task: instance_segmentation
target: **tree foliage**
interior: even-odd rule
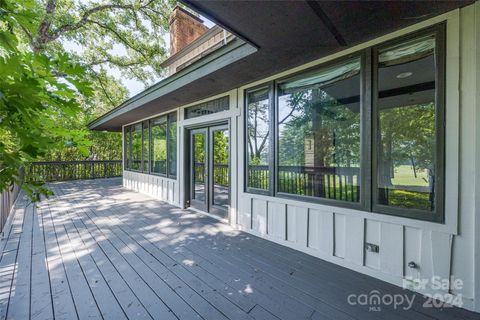
[[[77,95],[88,96],[92,93],[90,86],[85,80],[85,68],[76,60],[64,53],[54,53],[34,52],[23,46],[15,31],[15,26],[30,31],[35,27],[30,23],[34,13],[17,15],[18,5],[0,1],[0,158],[0,190],[4,190],[15,182],[21,183],[21,178],[18,174],[18,170],[27,163],[46,154],[61,136],[62,141],[75,144],[78,150],[87,153],[87,147],[83,131],[67,130],[59,119],[63,119],[67,122],[72,121],[81,109],[77,99]],[[23,189],[31,196],[36,192],[47,193],[42,184],[33,183],[23,184]]]
[[[122,77],[138,80],[147,85],[162,75],[161,63],[166,55],[165,44],[162,36],[168,28],[168,16],[175,2],[170,0],[21,0],[0,0],[0,192],[15,182],[20,182],[17,169],[32,161],[45,160],[118,159],[121,155],[121,135],[116,133],[94,132],[87,131],[86,124],[119,104],[128,97],[128,92],[118,79],[109,76],[107,71],[113,68],[119,71]],[[29,183],[22,186],[29,194],[46,193],[41,183]]]
[[[270,135],[269,130],[269,118],[268,114],[269,110],[268,100],[263,100],[261,101],[257,101],[249,104],[248,111],[248,137],[247,146],[249,150],[249,157],[250,155],[249,163],[255,165],[268,164],[268,140]]]
[[[154,80],[163,73],[161,64],[166,55],[165,44],[162,36],[168,28],[168,21],[169,15],[176,1],[170,0],[120,0],[110,1],[94,0],[90,1],[70,0],[31,0],[35,5],[31,8],[23,7],[24,12],[34,12],[31,22],[34,27],[33,31],[23,30],[28,39],[33,50],[37,52],[62,50],[62,42],[68,41],[81,47],[82,51],[81,57],[83,62],[90,67],[115,67],[119,69],[124,77],[135,79],[148,83]]]

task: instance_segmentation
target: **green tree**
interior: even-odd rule
[[[102,80],[101,75],[96,71],[106,66],[117,67],[125,78],[138,79],[148,84],[162,74],[161,64],[166,55],[165,44],[162,36],[168,29],[168,21],[170,13],[176,1],[170,0],[117,0],[113,1],[35,0],[20,1],[25,4],[17,6],[17,15],[34,13],[31,17],[32,29],[21,28],[34,52],[54,52],[63,51],[62,42],[69,41],[83,48],[80,60],[93,69],[98,81]]]
[[[35,27],[30,23],[34,16],[34,10],[26,11],[21,16],[17,14],[18,4],[0,1],[0,190],[3,191],[15,182],[20,183],[25,191],[32,197],[36,194],[49,192],[39,183],[31,182],[27,183],[23,182],[18,170],[27,163],[45,154],[57,141],[60,136],[62,141],[69,141],[82,151],[87,152],[88,145],[85,140],[82,132],[74,130],[67,130],[58,119],[70,121],[80,112],[81,108],[76,98],[79,95],[88,96],[92,93],[89,84],[85,80],[85,70],[77,59],[62,52],[54,53],[33,52],[23,45],[16,33],[16,29],[21,28],[30,32]],[[34,6],[33,2],[24,1],[23,6]]]
[[[14,12],[18,17],[29,16],[29,29],[19,25],[15,31],[30,48],[35,53],[55,54],[65,52],[64,43],[82,48],[68,55],[82,62],[87,70],[85,76],[92,85],[95,94],[91,97],[79,97],[83,112],[72,121],[63,121],[64,127],[69,130],[85,130],[87,123],[118,105],[128,97],[128,90],[116,79],[108,75],[106,69],[117,69],[123,78],[139,80],[147,86],[164,74],[160,63],[166,58],[165,44],[162,36],[168,28],[169,15],[176,1],[170,0],[123,0],[109,1],[39,0],[27,0],[20,4],[16,3]],[[121,134],[89,132],[80,133],[90,142],[89,151],[87,155],[70,141],[62,141],[60,136],[47,154],[41,159],[65,161],[84,159],[121,159]]]
[[[270,136],[268,124],[269,122],[268,112],[269,108],[268,99],[251,103],[248,108],[248,142],[247,140],[250,158],[250,163],[253,164],[258,165],[266,162],[268,157],[267,153],[269,134]]]
[[[161,62],[165,59],[166,52],[162,36],[168,28],[168,17],[174,4],[173,0],[117,0],[109,2],[101,1],[45,0],[0,0],[0,131],[0,190],[4,190],[15,181],[19,182],[17,168],[37,159],[55,160],[74,160],[90,158],[104,159],[119,158],[121,153],[121,135],[101,132],[88,132],[85,125],[99,115],[119,104],[128,96],[128,92],[117,79],[108,76],[106,69],[117,68],[123,77],[139,80],[147,85],[162,75]],[[24,185],[31,195],[35,191],[46,192],[41,183]],[[67,52],[64,47],[65,42],[83,48],[78,52]]]

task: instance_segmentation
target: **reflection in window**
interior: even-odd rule
[[[225,129],[223,130],[217,130],[213,131],[213,191],[213,204],[227,207],[229,203],[229,131]]]
[[[125,168],[133,170],[164,175],[170,178],[176,178],[177,164],[177,113],[173,112],[165,116],[162,116],[151,120],[125,127]]]
[[[143,169],[144,173],[149,171],[149,128],[148,121],[143,122],[143,148],[142,146],[143,154]]]
[[[132,158],[131,169],[141,171],[142,157],[142,124],[141,123],[137,124],[133,127],[132,136]]]
[[[124,163],[125,169],[130,169],[131,167],[131,130],[130,128],[132,127],[125,127],[124,130]]]
[[[177,113],[175,112],[168,115],[168,171],[169,177],[174,178],[176,177],[177,169]]]
[[[337,65],[299,76],[280,83],[278,89],[278,163],[277,184],[278,192],[354,202],[359,202],[360,150],[360,60],[356,58]]]
[[[194,187],[193,198],[204,203],[206,199],[206,191],[205,186],[206,180],[206,176],[205,174],[207,169],[206,166],[206,134],[202,132],[203,133],[196,133],[192,135],[192,140],[193,146],[192,148],[194,164],[193,183]]]
[[[247,111],[248,115],[247,122],[247,180],[247,187],[256,189],[269,190],[269,165],[270,157],[269,108],[270,103],[269,96],[269,87],[253,91],[247,93]]]
[[[378,203],[384,205],[425,210],[434,210],[436,129],[435,124],[435,90],[436,86],[435,59],[435,37],[432,35],[380,51],[378,57],[378,116],[377,120],[378,128],[376,135],[377,143],[377,173]]]
[[[151,172],[159,174],[166,174],[167,170],[166,166],[167,156],[167,138],[166,134],[167,118],[165,116],[150,121],[151,129]]]

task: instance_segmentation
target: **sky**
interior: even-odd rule
[[[115,68],[111,68],[106,66],[107,73],[117,79],[120,79],[124,86],[128,89],[129,93],[129,98],[139,93],[145,89],[144,84],[139,81],[133,79],[129,79],[122,77],[119,70]],[[82,47],[72,41],[64,40],[63,43],[64,47],[67,51],[71,51],[77,53],[82,53]],[[126,50],[120,45],[113,48],[112,53],[120,55]],[[200,16],[206,26],[210,28],[215,25],[214,23],[202,16]],[[168,46],[170,42],[170,37],[168,31],[163,37],[164,39],[164,43]],[[157,79],[158,81],[161,79]]]

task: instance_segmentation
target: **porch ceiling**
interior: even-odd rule
[[[122,125],[202,99],[206,98],[322,57],[457,8],[473,3],[473,0],[455,1],[282,1],[214,1],[180,0],[184,3],[233,33],[246,42],[240,40],[211,54],[217,59],[208,56],[186,68],[183,73],[175,75],[162,81],[153,87],[141,93],[90,124],[90,129],[120,131]],[[204,63],[202,70],[198,73],[198,65]],[[205,63],[210,58],[210,63]]]

